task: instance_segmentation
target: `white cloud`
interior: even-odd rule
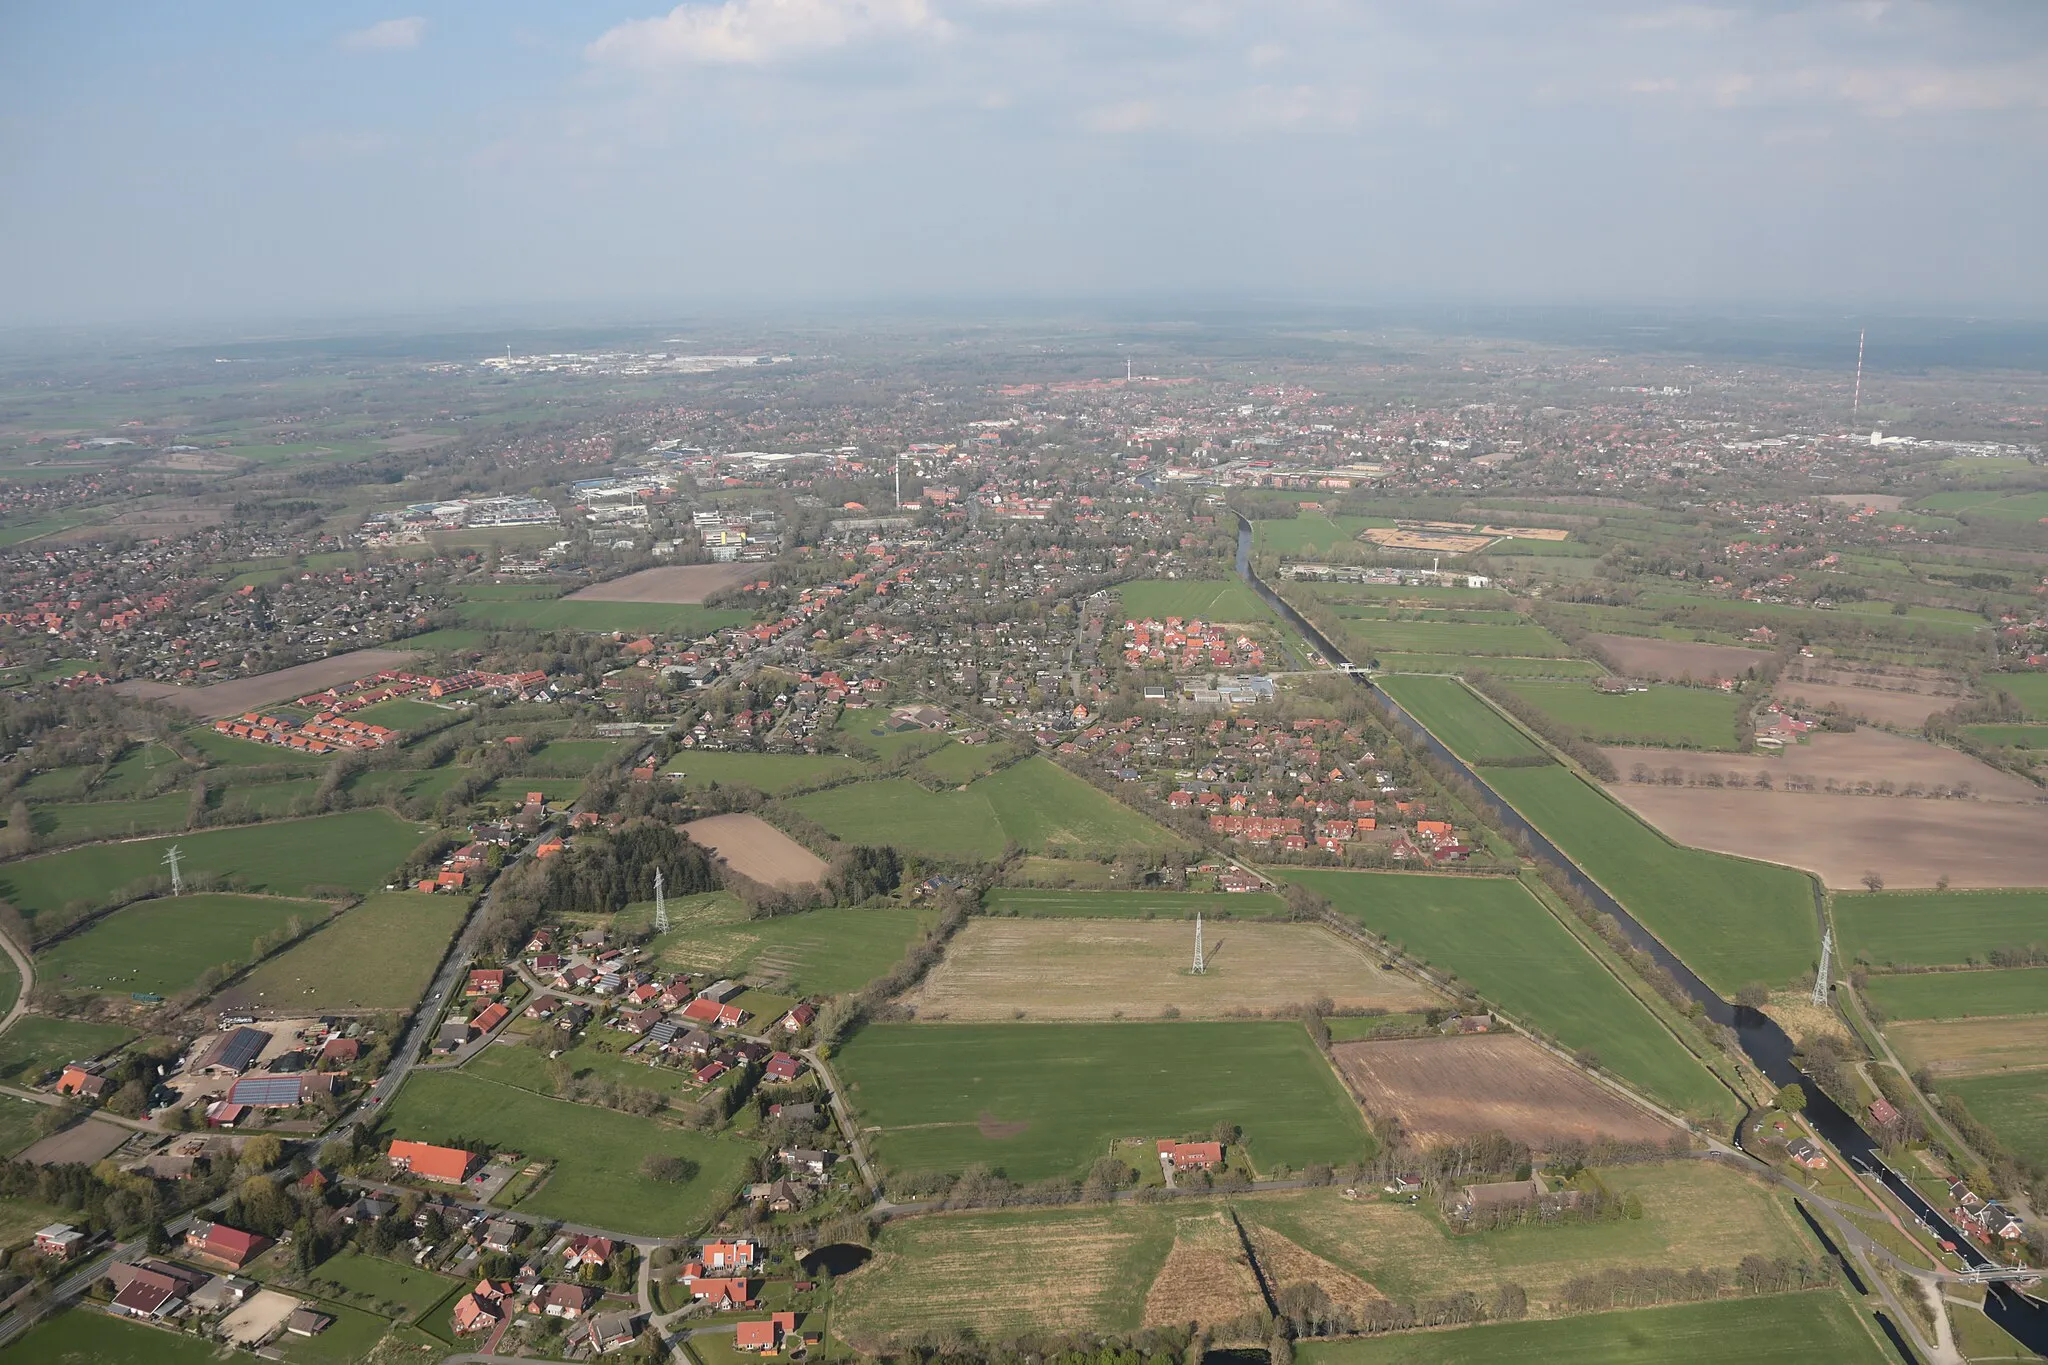
[[[719,5],[680,3],[665,16],[625,22],[600,35],[585,51],[591,60],[650,70],[697,65],[760,66],[877,39],[946,36],[951,29],[926,0],[727,0]]]
[[[407,50],[417,48],[423,40],[427,22],[423,17],[415,16],[385,20],[343,35],[339,43],[344,50],[356,52]]]
[[[1147,100],[1134,100],[1090,110],[1084,117],[1085,124],[1094,131],[1112,133],[1132,133],[1159,126],[1164,122],[1164,111],[1158,103]]]

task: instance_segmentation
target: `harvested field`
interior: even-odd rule
[[[943,959],[905,1000],[921,1018],[984,1021],[1012,1018],[1019,1010],[1032,1019],[1154,1018],[1170,1005],[1188,1018],[1214,1018],[1236,1009],[1280,1010],[1327,995],[1339,1008],[1380,1006],[1398,1012],[1439,1003],[1433,993],[1404,976],[1383,970],[1361,950],[1317,926],[1210,922],[1205,925],[1205,975],[1192,975],[1193,926],[1175,921],[976,918],[953,938]]]
[[[116,684],[116,689],[141,697],[166,700],[196,716],[209,719],[237,715],[252,709],[287,700],[386,669],[410,664],[414,656],[408,650],[379,648],[354,651],[249,678],[241,678],[197,688],[184,688],[139,681]]]
[[[1510,1033],[1468,1037],[1336,1044],[1331,1050],[1343,1075],[1370,1114],[1396,1116],[1409,1139],[1424,1145],[1456,1141],[1498,1131],[1544,1151],[1567,1139],[1663,1141],[1678,1130],[1625,1101],[1525,1039]]]
[[[1386,1297],[1366,1281],[1307,1250],[1283,1235],[1256,1222],[1248,1221],[1244,1224],[1260,1266],[1277,1298],[1296,1284],[1314,1284],[1341,1308],[1353,1312],[1363,1312],[1373,1303]]]
[[[1876,871],[1893,887],[1932,887],[1944,874],[1957,889],[2048,886],[2048,808],[1987,801],[1941,801],[1762,791],[1653,786],[1623,781],[1608,788],[1608,792],[1677,843],[1812,871],[1831,889],[1860,888],[1865,872]]]
[[[1146,1328],[1196,1322],[1205,1326],[1228,1322],[1263,1308],[1263,1299],[1236,1230],[1221,1210],[1176,1220],[1173,1248],[1146,1296],[1142,1322]]]
[[[683,833],[711,850],[737,872],[765,885],[793,887],[814,884],[828,872],[827,863],[756,815],[732,814],[704,818],[679,827]]]
[[[1950,675],[1927,669],[1854,669],[1825,660],[1798,661],[1783,672],[1772,690],[1778,698],[1818,707],[1835,706],[1849,714],[1877,723],[1917,728],[1934,712],[1944,710],[1972,694],[1969,688]]]
[[[1957,750],[1865,727],[1850,733],[1816,733],[1776,754],[1726,755],[1625,746],[1603,748],[1623,779],[1620,788],[1642,785],[1634,780],[1639,764],[1652,782],[1666,786],[1675,772],[1686,786],[1719,780],[1726,787],[1757,786],[1759,774],[1768,775],[1773,789],[1790,792],[1805,788],[1824,794],[1829,786],[1877,792],[1888,784],[1890,792],[1908,798],[1965,794],[1977,801],[1996,801],[2048,807],[2042,788]],[[1625,789],[1615,793],[1627,800]]]
[[[665,566],[643,570],[581,589],[567,596],[567,600],[672,604],[702,604],[707,596],[729,586],[760,577],[760,565],[718,564]]]
[[[40,1140],[21,1153],[18,1159],[37,1165],[94,1164],[119,1149],[132,1135],[131,1130],[103,1119],[92,1117]]]
[[[1889,1025],[1885,1034],[1910,1071],[1925,1066],[1936,1076],[1967,1076],[2039,1068],[2048,1057],[2048,1014],[2005,1018],[1902,1022]]]
[[[1608,634],[1591,634],[1590,639],[1626,675],[1670,680],[1689,675],[1696,680],[1714,677],[1741,677],[1746,671],[1764,662],[1770,655],[1740,647]]]

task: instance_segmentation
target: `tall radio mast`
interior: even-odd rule
[[[1865,338],[1867,329],[1859,329],[1859,344],[1854,389],[1852,397],[1852,430],[1860,424],[1860,391],[1861,375],[1863,367]]]

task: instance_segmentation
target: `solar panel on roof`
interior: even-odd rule
[[[239,1027],[229,1038],[220,1055],[217,1065],[237,1070],[244,1068],[254,1061],[270,1038],[270,1034],[251,1028]]]
[[[243,1078],[235,1082],[230,1091],[230,1102],[260,1106],[289,1106],[299,1104],[301,1097],[302,1077],[297,1074],[285,1075],[263,1075]]]

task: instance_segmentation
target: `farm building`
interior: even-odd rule
[[[423,1179],[444,1183],[461,1184],[476,1160],[475,1155],[465,1150],[438,1146],[414,1141],[394,1140],[386,1154],[395,1170],[412,1174]]]
[[[110,1087],[109,1079],[93,1072],[84,1065],[74,1062],[64,1068],[55,1087],[58,1094],[75,1096],[86,1099],[95,1100],[102,1098]]]
[[[1212,1142],[1185,1143],[1170,1139],[1160,1139],[1156,1145],[1161,1164],[1170,1164],[1176,1171],[1199,1170],[1211,1171],[1222,1166],[1224,1159],[1224,1144]]]
[[[193,1058],[188,1067],[191,1073],[226,1077],[238,1076],[252,1065],[272,1039],[272,1034],[251,1027],[241,1026],[220,1034],[210,1040]]]
[[[306,1307],[299,1307],[286,1319],[285,1330],[290,1334],[308,1338],[316,1336],[333,1324],[335,1318]]]
[[[54,1224],[37,1231],[34,1240],[34,1249],[39,1254],[56,1257],[60,1260],[69,1260],[87,1242],[86,1234],[67,1224]]]
[[[270,1245],[270,1240],[257,1234],[242,1231],[217,1222],[196,1224],[185,1233],[185,1254],[195,1259],[221,1266],[231,1271],[240,1269]]]
[[[1462,1188],[1456,1208],[1460,1216],[1468,1219],[1480,1217],[1493,1212],[1531,1205],[1541,1198],[1543,1192],[1540,1184],[1534,1179],[1469,1185]]]
[[[336,1094],[336,1078],[332,1073],[295,1072],[270,1075],[245,1076],[232,1083],[227,1098],[231,1104],[253,1108],[293,1108],[320,1095]]]

